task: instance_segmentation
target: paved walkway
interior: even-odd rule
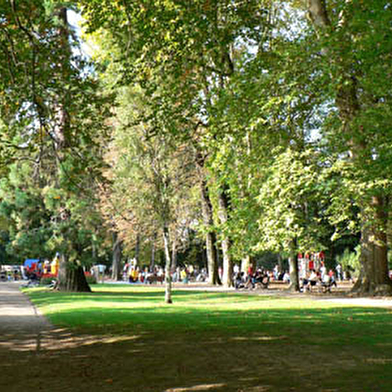
[[[19,289],[21,282],[0,282],[0,335],[6,332],[14,331],[20,333],[37,333],[51,328],[50,324],[45,317],[40,314],[30,301],[27,296],[22,293]]]
[[[19,289],[21,282],[0,282],[0,346],[16,349],[27,349],[39,351],[41,346],[41,342],[43,334],[52,330],[52,326],[46,318],[37,311],[30,301],[27,296],[22,293]]]

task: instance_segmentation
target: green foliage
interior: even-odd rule
[[[17,4],[5,2],[0,15],[0,72],[0,165],[2,174],[0,214],[10,240],[9,251],[21,258],[36,240],[36,255],[60,250],[88,264],[106,254],[107,234],[101,214],[96,208],[99,196],[107,227],[118,230],[132,243],[140,231],[151,238],[162,223],[170,220],[173,232],[184,232],[183,227],[197,229],[202,236],[209,229],[231,239],[233,255],[238,258],[264,250],[285,250],[294,239],[303,251],[328,249],[331,242],[358,232],[366,226],[382,226],[383,222],[374,218],[373,197],[387,198],[391,192],[392,145],[390,80],[391,74],[390,4],[386,1],[326,1],[330,24],[324,31],[313,29],[297,1],[289,2],[213,0],[147,2],[143,1],[81,0],[77,2],[85,19],[84,35],[94,43],[94,67],[77,51],[78,39],[71,30],[67,42],[60,39],[63,28],[58,11],[64,6],[75,8],[74,2],[23,0]],[[215,212],[215,226],[204,227],[196,198],[195,151],[205,159],[201,175],[206,180],[216,212],[219,192],[225,191],[229,200],[229,220],[222,225]],[[64,142],[59,141],[59,120],[65,113]],[[106,164],[102,158],[107,147]],[[20,163],[28,160],[32,167]]]
[[[107,136],[105,120],[108,116],[108,98],[100,93],[98,84],[91,73],[86,72],[91,65],[78,52],[78,40],[69,27],[65,25],[61,15],[65,7],[74,7],[74,2],[42,1],[9,2],[0,11],[0,41],[3,49],[0,55],[0,66],[3,77],[0,83],[0,161],[0,165],[6,165],[0,187],[0,214],[8,226],[5,230],[9,233],[8,252],[18,259],[28,257],[53,257],[54,252],[63,252],[90,265],[107,250],[103,245],[106,236],[101,219],[96,208],[97,181],[101,180],[103,148],[101,144]],[[91,249],[101,246],[101,255]]]
[[[340,263],[344,272],[345,271],[355,272],[355,275],[358,275],[361,269],[360,256],[361,251],[360,246],[359,244],[352,253],[347,247],[344,251],[343,254],[337,256],[336,259],[336,263]]]
[[[95,276],[91,275],[86,275],[85,278],[86,276],[86,280],[89,285],[93,284],[97,284],[97,280]]]

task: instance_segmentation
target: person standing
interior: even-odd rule
[[[338,281],[342,281],[342,267],[340,263],[338,263],[336,267],[336,271],[337,279]]]

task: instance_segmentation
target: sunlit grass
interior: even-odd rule
[[[149,376],[156,377],[157,386],[169,378],[165,372],[175,371],[165,362],[168,355],[181,368],[193,369],[194,379],[211,382],[203,385],[214,385],[215,373],[208,373],[211,361],[218,366],[213,358],[217,355],[225,358],[218,379],[237,385],[238,381],[230,368],[236,367],[249,385],[256,385],[259,381],[244,377],[249,370],[242,370],[244,361],[251,366],[268,363],[272,370],[268,375],[270,384],[285,390],[299,382],[297,374],[306,374],[314,379],[314,374],[310,373],[313,365],[322,366],[323,372],[317,373],[317,385],[329,386],[333,390],[369,390],[382,379],[383,387],[378,390],[389,391],[392,386],[392,357],[390,350],[392,339],[392,311],[388,309],[344,305],[309,298],[245,295],[234,292],[208,292],[177,290],[173,292],[173,305],[164,304],[164,290],[163,286],[95,285],[92,293],[80,294],[54,292],[39,288],[25,290],[31,299],[54,324],[82,336],[95,336],[101,345],[105,340],[119,342],[121,355],[130,361],[134,358],[146,367],[157,364],[163,369]],[[290,370],[290,377],[284,378],[279,376],[282,366]],[[339,373],[342,367],[348,368],[355,379]],[[137,337],[129,343],[128,337]],[[196,384],[189,381],[192,390]],[[188,355],[194,351],[198,356]],[[309,380],[309,388],[314,386]],[[179,377],[177,373],[170,377]]]
[[[298,299],[279,297],[241,295],[237,293],[211,293],[192,291],[173,291],[174,304],[170,305],[163,303],[163,287],[121,286],[98,285],[92,288],[94,292],[77,294],[48,291],[44,289],[29,289],[28,293],[33,301],[54,324],[64,327],[82,330],[115,333],[131,329],[138,331],[174,331],[182,332],[191,331],[198,333],[217,330],[221,333],[245,332],[250,333],[262,332],[271,335],[286,333],[303,338],[304,335],[313,336],[316,327],[318,336],[325,338],[335,329],[336,339],[344,340],[347,336],[351,339],[379,341],[392,326],[392,312],[388,310],[359,307],[353,307],[303,298]],[[369,331],[369,335],[364,339],[361,332],[365,329]],[[379,323],[383,325],[383,329],[377,328]],[[377,335],[371,332],[377,330]]]

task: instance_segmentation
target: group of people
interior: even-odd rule
[[[162,266],[146,267],[142,268],[131,262],[131,263],[125,265],[123,271],[123,280],[127,281],[130,283],[140,283],[149,284],[158,282],[163,283],[165,279],[165,271]],[[208,277],[204,267],[200,270],[192,265],[187,265],[183,267],[178,267],[171,272],[172,282],[179,282],[187,284],[190,281],[205,282]]]
[[[311,291],[318,286],[320,288],[324,291],[329,291],[333,286],[337,287],[336,279],[334,271],[331,269],[327,272],[323,263],[322,265],[318,270],[312,269],[307,273],[303,274],[300,278],[300,290],[303,292],[307,291]]]
[[[272,276],[270,272],[265,270],[261,268],[254,270],[252,266],[249,267],[246,273],[244,271],[240,271],[238,265],[234,265],[234,276],[233,280],[235,289],[254,289],[258,286],[261,286],[263,288],[268,288],[268,285]]]

